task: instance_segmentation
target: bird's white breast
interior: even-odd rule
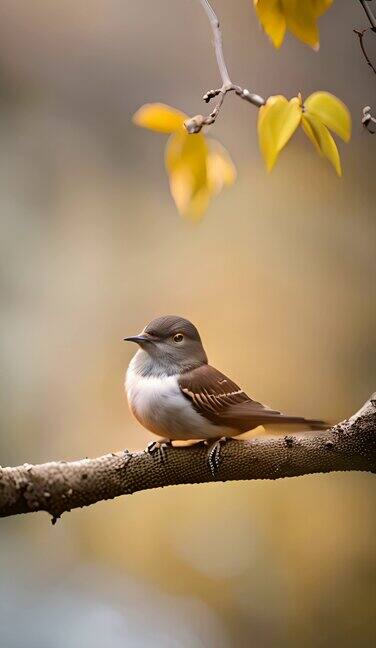
[[[146,428],[155,434],[174,440],[202,439],[218,437],[229,432],[227,428],[223,429],[212,424],[195,411],[188,399],[182,394],[178,382],[178,376],[144,377],[136,372],[131,361],[126,376],[125,386],[129,405],[137,420]]]

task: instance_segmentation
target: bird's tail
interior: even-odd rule
[[[290,416],[281,414],[279,417],[271,418],[269,422],[272,424],[300,424],[312,430],[322,430],[327,429],[330,425],[329,423],[322,420],[312,419],[307,419],[303,417]]]

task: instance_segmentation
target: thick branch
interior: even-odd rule
[[[73,462],[53,462],[34,466],[26,464],[13,468],[0,468],[0,517],[37,511],[46,511],[52,515],[54,521],[64,512],[100,501],[143,490],[172,485],[237,480],[270,479],[336,471],[361,471],[376,472],[376,392],[367,403],[351,418],[325,431],[273,436],[260,436],[248,441],[230,441],[222,447],[221,461],[217,478],[213,478],[207,462],[207,449],[200,445],[168,449],[166,461],[162,463],[145,451],[131,454],[127,451],[109,454],[96,459],[85,459]]]

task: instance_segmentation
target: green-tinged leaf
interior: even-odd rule
[[[309,96],[304,103],[306,111],[314,115],[325,125],[339,136],[346,142],[351,138],[351,116],[349,110],[343,102],[335,96],[328,92],[318,91]]]

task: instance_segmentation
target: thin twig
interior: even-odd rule
[[[376,18],[372,10],[369,5],[369,3],[373,0],[359,0],[365,12],[371,26],[371,29],[376,32]]]
[[[360,47],[364,57],[367,63],[371,68],[376,75],[376,69],[370,59],[365,48],[364,41],[364,34],[369,31],[370,31],[370,27],[362,30],[354,29],[354,33],[358,36],[359,40]]]
[[[208,0],[200,0],[201,4],[209,19],[213,33],[214,39],[214,44],[217,61],[222,81],[222,86],[228,86],[232,85],[231,79],[230,79],[225,61],[223,52],[222,37],[219,20]]]
[[[234,92],[241,98],[258,107],[262,106],[265,102],[264,98],[257,94],[251,92],[233,83],[229,75],[223,52],[222,35],[218,18],[213,8],[208,0],[199,0],[210,22],[214,38],[214,45],[217,62],[222,82],[222,86],[217,89],[208,91],[203,98],[206,103],[209,103],[213,98],[218,97],[215,107],[208,116],[197,115],[185,121],[185,127],[189,134],[194,134],[200,132],[203,127],[214,123],[220,111],[225,97],[228,92]]]
[[[372,62],[367,52],[364,41],[364,36],[366,32],[371,31],[376,34],[376,18],[369,4],[374,0],[359,0],[364,10],[370,24],[370,27],[362,30],[354,29],[354,33],[358,36],[360,47],[364,58],[366,62],[376,75],[376,68]],[[365,129],[367,129],[369,133],[374,134],[376,133],[376,119],[371,115],[371,106],[365,106],[363,109],[362,123]]]

